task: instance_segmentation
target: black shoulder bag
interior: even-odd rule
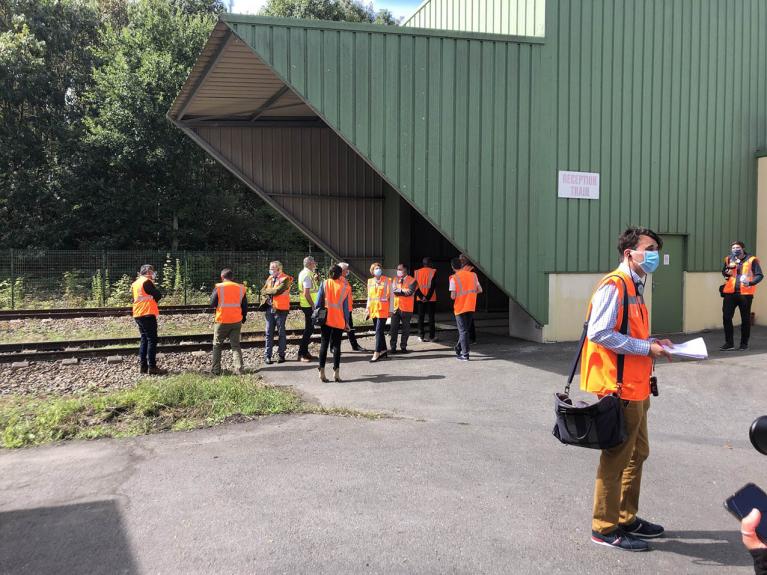
[[[608,449],[619,445],[625,441],[626,435],[623,411],[620,397],[623,380],[625,357],[622,353],[617,355],[617,392],[603,397],[595,403],[591,404],[581,401],[574,403],[569,396],[570,386],[577,369],[587,335],[590,313],[584,325],[575,359],[564,392],[555,394],[555,405],[556,423],[553,429],[553,435],[564,444],[596,449]],[[623,312],[620,333],[628,334],[628,292],[625,282],[619,275],[613,277],[619,277],[624,284]]]
[[[312,313],[312,319],[311,317],[312,324],[316,327],[320,327],[324,326],[327,320],[327,315],[328,311],[324,304],[325,290],[323,288],[323,296],[317,303],[316,301],[316,306]]]

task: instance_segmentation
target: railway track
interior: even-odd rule
[[[114,317],[130,315],[131,307],[103,307],[101,308],[82,308],[78,309],[66,308],[58,308],[37,310],[33,309],[19,310],[0,310],[0,321],[6,320],[33,319],[67,319],[89,317]],[[206,313],[213,313],[214,309],[207,305],[164,306],[159,305],[161,315],[197,314]],[[249,312],[258,312],[258,304],[248,305]],[[365,300],[354,300],[354,307],[359,307],[365,305]],[[299,309],[299,303],[291,303],[291,309]]]
[[[131,356],[137,354],[138,338],[112,338],[106,339],[77,340],[54,342],[34,342],[7,344],[0,345],[0,364],[27,361],[55,361],[72,358],[82,359],[115,356]],[[192,334],[175,336],[162,336],[158,338],[158,353],[188,353],[196,351],[208,351],[212,349],[212,334]],[[263,347],[265,340],[263,333],[246,332],[242,334],[241,345],[243,349]],[[287,343],[297,345],[301,339],[302,329],[288,329],[286,334]],[[449,325],[437,325],[437,332],[454,331],[456,327]],[[357,337],[364,337],[374,335],[373,331],[362,331],[356,330]],[[319,331],[314,331],[311,342],[319,342],[320,337]],[[416,323],[411,325],[411,337],[415,337]],[[346,333],[342,339],[347,339]]]

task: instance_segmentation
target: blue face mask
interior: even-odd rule
[[[374,275],[375,277],[379,277],[381,276],[383,272],[381,268],[376,268],[374,271]]]
[[[660,257],[659,252],[655,251],[643,251],[644,259],[639,265],[644,272],[648,274],[652,273],[656,270],[658,266],[660,261]]]

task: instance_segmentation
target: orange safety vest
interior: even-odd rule
[[[132,314],[133,318],[146,316],[150,315],[159,316],[159,310],[158,305],[153,296],[147,294],[144,290],[143,284],[147,281],[152,281],[144,276],[140,276],[133,283],[131,287],[133,299]]]
[[[394,294],[394,309],[407,313],[411,313],[414,311],[415,297],[415,290],[411,296],[401,296],[397,294]],[[402,278],[393,279],[394,285],[400,289],[414,289],[416,280],[411,276],[407,275]]]
[[[380,279],[372,278],[368,278],[368,295],[369,307],[368,309],[370,318],[380,318],[384,319],[389,317],[389,299],[391,296],[391,279],[382,275]]]
[[[279,311],[285,311],[290,309],[290,285],[292,284],[293,278],[281,271],[280,274],[275,278],[271,277],[267,278],[266,282],[268,285],[271,281],[270,287],[274,287],[278,284],[286,277],[285,281],[289,282],[287,289],[280,294],[272,297],[272,309]]]
[[[458,271],[450,277],[454,284],[455,289],[454,310],[454,314],[457,315],[468,312],[474,312],[476,308],[476,302],[479,284],[477,275],[473,272],[463,269]]]
[[[586,339],[582,353],[581,376],[581,389],[602,396],[617,391],[617,373],[618,353]],[[620,331],[622,322],[623,310],[624,289],[628,289],[628,335],[633,338],[648,340],[649,336],[649,316],[643,298],[637,295],[635,285],[632,278],[621,270],[616,270],[601,280],[599,287],[612,283],[618,290],[618,307],[615,331]],[[642,401],[649,397],[650,391],[649,381],[652,373],[653,361],[651,357],[625,354],[624,359],[623,382],[620,398],[627,400]],[[588,313],[590,315],[592,306],[590,302]]]
[[[431,287],[432,282],[436,272],[435,268],[424,267],[415,271],[415,278],[418,284],[419,289],[425,297]],[[436,289],[429,300],[429,301],[433,302],[437,301]]]
[[[746,260],[741,262],[741,267],[740,274],[737,273],[737,268],[731,271],[731,276],[727,279],[723,292],[728,294],[735,293],[736,281],[739,288],[739,293],[743,295],[753,295],[756,290],[756,285],[743,286],[739,277],[745,275],[748,282],[753,280],[752,266],[754,261],[758,261],[755,256],[749,256]],[[725,265],[729,265],[730,261],[730,255],[724,258]]]
[[[324,285],[324,304],[328,311],[326,322],[327,326],[344,330],[346,326],[346,320],[343,309],[343,302],[349,300],[350,285],[346,281],[340,278],[336,280],[330,278],[325,280]]]
[[[349,313],[351,314],[353,310],[353,302],[354,304],[352,289],[350,284],[346,278],[342,276],[339,280],[343,280],[348,288],[347,294],[348,304]]]
[[[230,324],[242,322],[242,300],[245,295],[245,286],[231,281],[224,281],[224,282],[216,284],[217,300],[218,301],[215,316],[215,323]]]

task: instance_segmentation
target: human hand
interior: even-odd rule
[[[741,281],[741,285],[745,287],[748,287],[750,284],[751,283],[747,280],[743,280],[745,281]]]
[[[759,538],[756,534],[756,529],[760,522],[761,518],[761,512],[757,509],[753,509],[750,513],[741,520],[741,531],[743,544],[748,549],[765,549],[767,546]]]
[[[654,359],[658,359],[664,357],[666,357],[669,362],[671,362],[671,356],[668,351],[664,348],[664,344],[661,342],[668,342],[668,346],[674,345],[668,340],[655,340],[650,345],[650,350],[649,355]]]

